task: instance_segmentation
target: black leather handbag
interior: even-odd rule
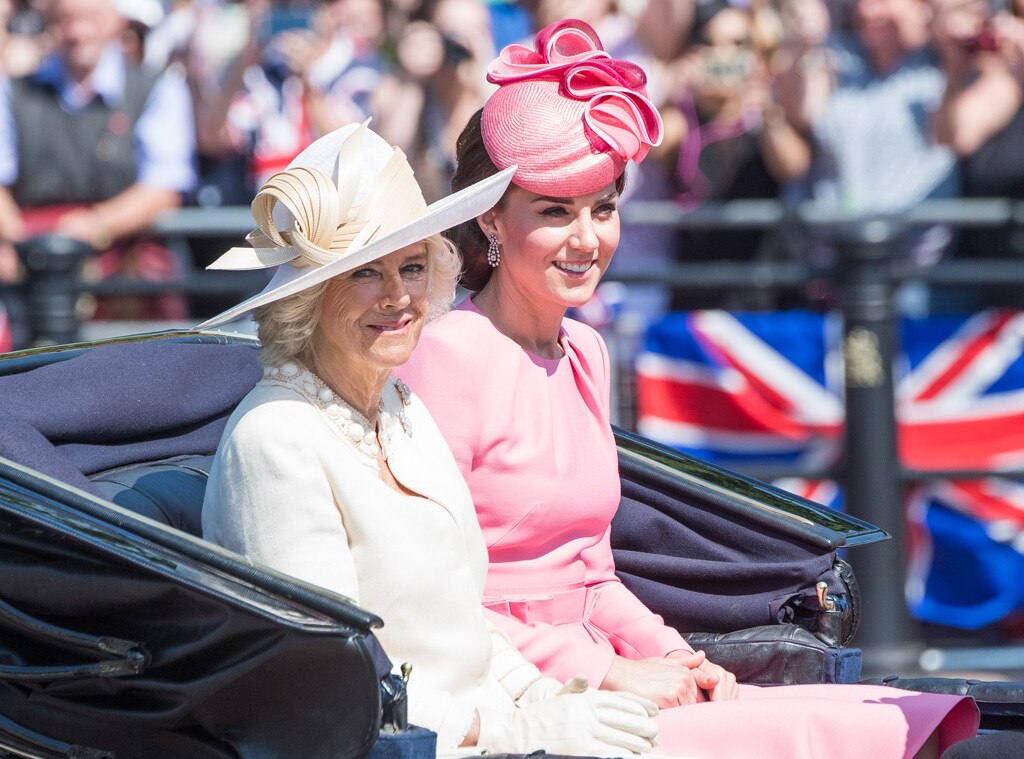
[[[0,459],[0,755],[132,759],[344,758],[366,755],[376,739],[382,722],[382,682],[392,667],[371,631],[381,620],[341,597],[246,563],[237,556],[67,489]]]

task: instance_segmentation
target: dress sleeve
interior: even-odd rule
[[[628,659],[638,659],[663,656],[674,650],[693,650],[677,630],[665,624],[661,616],[653,612],[628,589],[615,574],[609,526],[601,540],[581,553],[587,568],[587,585],[593,594],[591,620],[608,638],[618,655]]]
[[[608,639],[618,655],[630,659],[660,657],[674,650],[692,650],[679,633],[665,624],[663,618],[646,607],[616,576],[609,526],[599,540],[580,553],[586,567],[586,584],[592,594],[590,619]],[[588,328],[581,329],[577,326],[574,335],[579,345],[584,347],[580,355],[587,363],[587,371],[595,379],[603,408],[608,409],[610,402],[610,361],[606,345],[598,333]],[[610,426],[610,415],[606,417]]]
[[[301,404],[289,404],[288,423],[281,423],[280,412],[270,404],[249,411],[222,442],[211,474],[203,510],[203,537],[274,569],[359,601],[359,586],[345,525],[318,451],[314,450]]]

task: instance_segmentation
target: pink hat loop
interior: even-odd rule
[[[611,148],[625,160],[641,161],[653,145],[660,144],[663,129],[660,114],[650,101],[636,92],[646,84],[646,77],[639,67],[629,62],[611,60],[580,64],[568,69],[563,76],[564,89],[570,96],[589,100],[583,114],[586,125]]]
[[[611,58],[593,29],[581,20],[569,19],[550,24],[535,36],[535,50],[519,44],[506,46],[488,68],[488,80],[500,86],[485,105],[483,123],[485,147],[498,168],[519,165],[514,181],[525,188],[556,194],[582,194],[599,189],[620,174],[628,160],[641,161],[662,139],[662,118],[646,93],[647,76],[637,64]],[[541,145],[534,137],[537,132],[552,141]]]
[[[611,59],[593,29],[584,22],[573,19],[569,19],[548,25],[535,36],[535,50],[519,44],[508,45],[500,52],[499,57],[488,66],[487,77],[490,82],[497,84],[505,84],[539,76],[552,76],[578,63],[596,58]]]

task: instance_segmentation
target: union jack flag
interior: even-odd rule
[[[751,314],[702,311],[671,314],[649,328],[645,349],[637,361],[638,428],[641,433],[702,458],[737,467],[753,464],[787,465],[800,470],[824,469],[835,463],[841,453],[844,414],[840,317],[802,312]],[[969,316],[937,316],[901,323],[901,353],[894,366],[900,464],[913,469],[1024,470],[1024,312],[992,310]],[[911,611],[921,620],[973,630],[1000,621],[1024,604],[1024,484],[1008,477],[966,481],[942,480],[907,488],[908,560],[907,598]],[[788,478],[775,483],[818,502],[840,506],[841,494],[835,484]]]

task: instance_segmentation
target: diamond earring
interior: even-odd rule
[[[500,264],[501,254],[498,244],[496,234],[491,234],[488,239],[487,262],[492,268],[496,268]]]

